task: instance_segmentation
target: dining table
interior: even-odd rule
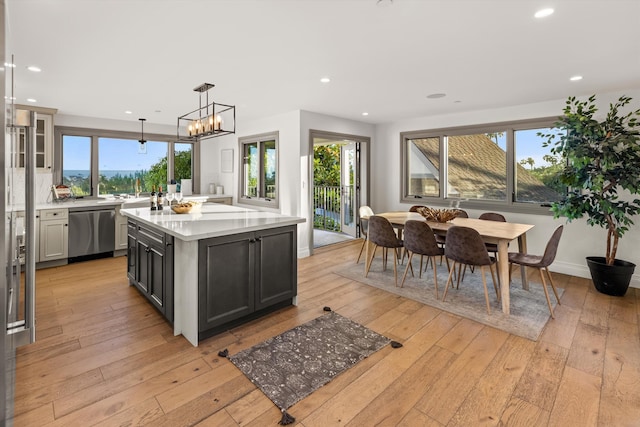
[[[498,252],[497,263],[500,282],[502,310],[507,315],[510,311],[508,245],[512,241],[517,239],[519,252],[526,253],[526,233],[535,226],[532,225],[508,222],[502,222],[468,218],[457,218],[444,223],[433,221],[427,221],[421,214],[414,212],[400,211],[396,212],[387,212],[375,214],[386,218],[398,232],[398,237],[402,239],[402,231],[406,222],[410,220],[426,221],[435,233],[446,235],[447,230],[452,226],[462,226],[471,228],[477,231],[485,243],[492,243],[497,245]],[[521,278],[523,288],[528,290],[528,284],[525,267],[521,265]],[[366,260],[369,260],[369,241],[366,245]],[[362,219],[368,219],[363,215]]]

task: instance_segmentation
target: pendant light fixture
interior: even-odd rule
[[[231,105],[216,103],[215,101],[209,102],[209,91],[216,85],[209,83],[204,83],[192,90],[199,93],[199,107],[195,110],[178,117],[177,130],[178,141],[186,141],[191,142],[235,133],[235,106]],[[203,94],[205,98],[203,106]]]
[[[146,140],[144,138],[144,122],[147,120],[144,118],[138,118],[141,123],[141,137],[138,141],[139,143],[138,150],[138,154],[147,154]]]

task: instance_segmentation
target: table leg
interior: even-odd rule
[[[528,290],[529,290],[528,279],[527,280],[526,267],[523,265],[520,266],[521,271],[521,275],[522,285],[523,289]],[[519,251],[522,253],[527,253],[526,236],[526,234],[522,234],[518,239]]]
[[[498,271],[501,287],[500,286],[501,291],[502,309],[505,314],[510,314],[510,304],[509,281],[508,245],[508,241],[504,240],[500,240],[497,245],[498,249]]]

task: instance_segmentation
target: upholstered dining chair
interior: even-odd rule
[[[422,205],[415,205],[410,207],[409,212],[418,212],[418,209],[426,206]]]
[[[502,214],[494,212],[485,212],[480,215],[478,219],[485,220],[501,222],[506,222],[506,218]],[[488,252],[491,252],[497,259],[497,253],[498,251],[497,244],[491,243],[486,243],[485,245]]]
[[[358,257],[356,262],[358,264],[364,249],[367,242],[368,223],[368,219],[364,219],[361,217],[369,217],[374,215],[373,210],[368,206],[364,205],[359,208],[360,226],[360,231],[363,238],[364,239],[360,249]]]
[[[404,226],[404,238],[403,242],[405,250],[409,252],[409,258],[401,282],[401,288],[405,281],[409,268],[411,268],[413,276],[413,270],[411,263],[414,254],[420,254],[420,272],[419,277],[422,278],[422,267],[424,255],[428,257],[427,263],[431,261],[434,274],[434,283],[436,299],[438,298],[438,293],[437,272],[435,262],[435,257],[444,255],[444,250],[436,243],[434,232],[426,222],[413,220],[408,220]]]
[[[387,249],[393,249],[394,257],[394,274],[395,284],[397,287],[397,266],[399,259],[399,254],[398,249],[403,248],[403,241],[397,238],[395,231],[390,222],[385,217],[373,215],[369,218],[368,231],[368,238],[369,242],[373,243],[374,247],[369,259],[366,262],[365,277],[367,277],[376,251],[378,247],[383,247],[383,269],[386,270],[387,254]]]
[[[435,234],[436,240],[438,244],[442,247],[444,247],[445,241],[445,235],[439,234]],[[468,213],[464,210],[459,209],[460,213],[455,217],[457,218],[469,218]]]
[[[511,252],[508,254],[509,258],[509,275],[511,275],[511,268],[514,263],[523,266],[537,268],[540,274],[543,288],[549,309],[552,318],[555,318],[549,295],[547,289],[545,278],[542,270],[544,269],[549,279],[550,284],[556,298],[558,304],[560,304],[559,297],[554,283],[548,267],[552,264],[555,258],[563,230],[563,225],[559,225],[556,229],[547,243],[544,253],[540,256],[517,252]]]
[[[453,270],[454,272],[456,265],[480,266],[484,290],[487,311],[490,315],[490,306],[485,274],[485,266],[489,266],[497,299],[500,300],[500,297],[493,268],[496,259],[489,256],[482,239],[479,233],[472,228],[460,226],[453,226],[448,229],[446,236],[445,249],[445,256],[454,262],[450,270],[443,297],[443,303],[446,297],[450,282],[452,285]],[[457,288],[459,288],[460,278],[460,273],[458,272]]]

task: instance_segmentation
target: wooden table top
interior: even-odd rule
[[[432,229],[438,231],[445,231],[453,225],[464,226],[475,229],[483,237],[504,240],[513,240],[524,234],[535,226],[532,225],[506,222],[502,222],[467,218],[456,218],[450,222],[442,223],[426,221]],[[388,212],[375,214],[387,218],[393,225],[400,226],[404,226],[405,221],[412,220],[425,221],[424,217],[418,213],[414,212],[406,212],[401,211],[397,212]]]

